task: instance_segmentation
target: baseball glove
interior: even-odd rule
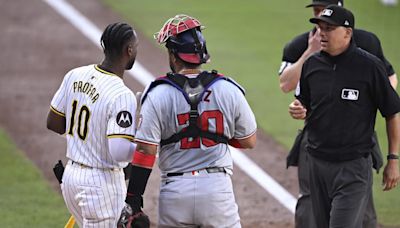
[[[128,204],[126,204],[124,208],[122,210],[121,215],[119,219],[117,224],[117,228],[148,228],[150,227],[150,223],[149,218],[144,212],[140,210],[136,212],[133,212],[132,207]]]

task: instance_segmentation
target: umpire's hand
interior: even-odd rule
[[[307,110],[306,110],[299,100],[295,99],[289,106],[289,114],[290,114],[292,118],[297,119],[305,119],[306,117]]]
[[[399,160],[397,159],[389,159],[387,164],[384,169],[383,176],[383,184],[382,182],[383,187],[383,191],[388,191],[396,187],[400,180],[399,164]]]

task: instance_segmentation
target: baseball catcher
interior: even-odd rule
[[[141,101],[141,119],[138,124],[135,139],[137,146],[133,156],[131,177],[129,182],[125,207],[122,212],[118,227],[130,227],[148,225],[147,218],[141,210],[143,203],[142,197],[158,152],[158,164],[161,171],[161,182],[159,202],[159,227],[241,227],[238,209],[233,192],[231,179],[233,164],[228,144],[243,148],[253,148],[256,141],[256,124],[254,115],[244,96],[244,89],[231,79],[215,71],[201,70],[202,65],[208,63],[210,58],[202,31],[203,27],[199,20],[187,15],[177,15],[167,21],[156,35],[156,40],[167,48],[171,72],[153,81],[144,92]]]

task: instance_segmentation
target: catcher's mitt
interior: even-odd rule
[[[134,213],[130,205],[126,204],[124,208],[123,208],[119,219],[117,224],[117,228],[148,228],[150,227],[150,223],[149,218],[144,212],[140,211]]]

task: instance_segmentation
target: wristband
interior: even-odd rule
[[[387,156],[387,160],[394,160],[392,159],[398,160],[399,159],[399,155],[393,154],[388,154]]]
[[[136,150],[134,153],[132,163],[134,165],[138,165],[138,166],[147,168],[152,169],[153,165],[154,165],[156,156],[154,155],[146,154]]]

